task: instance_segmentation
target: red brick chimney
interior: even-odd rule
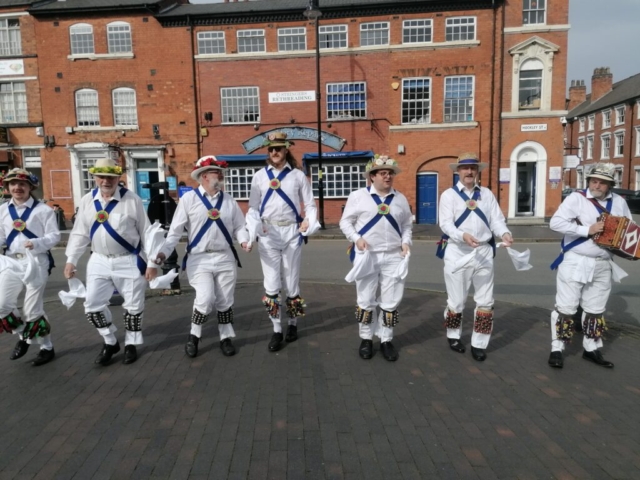
[[[585,101],[586,101],[586,88],[584,80],[572,80],[571,85],[569,91],[569,103],[567,109],[570,111]]]
[[[594,69],[594,73],[592,77],[591,98],[591,103],[596,101],[612,90],[612,75],[609,67],[602,67]]]

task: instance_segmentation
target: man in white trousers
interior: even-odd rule
[[[461,339],[463,311],[471,285],[473,285],[475,305],[473,331],[471,339],[471,354],[476,361],[484,361],[487,356],[485,351],[489,343],[493,326],[493,304],[495,240],[494,235],[501,238],[506,247],[510,247],[514,240],[506,225],[505,218],[492,192],[477,183],[479,174],[488,164],[479,161],[475,153],[468,152],[459,156],[456,163],[450,164],[450,168],[459,175],[459,180],[455,186],[444,191],[441,196],[439,206],[439,225],[444,234],[439,246],[437,255],[444,260],[444,273],[447,295],[447,306],[444,312],[445,324],[449,346],[455,352],[464,353],[466,349]]]
[[[379,336],[381,343],[380,350],[387,361],[395,361],[400,357],[392,343],[393,331],[399,320],[398,307],[403,297],[405,277],[397,275],[400,263],[409,255],[412,242],[412,215],[407,200],[403,194],[393,188],[394,178],[400,171],[396,161],[385,156],[377,156],[366,165],[364,175],[370,182],[371,186],[354,191],[349,196],[340,223],[340,228],[344,235],[353,243],[351,250],[353,260],[356,248],[360,251],[367,250],[373,263],[373,272],[361,278],[356,278],[357,299],[356,318],[359,324],[359,335],[361,339],[359,354],[362,359],[371,359],[373,355],[373,335]],[[375,313],[378,306],[380,313]]]
[[[111,313],[108,306],[115,287],[124,299],[125,350],[123,364],[131,364],[137,360],[137,345],[143,344],[142,325],[147,283],[145,276],[151,278],[157,267],[153,262],[147,268],[143,246],[144,233],[149,223],[141,198],[117,183],[123,172],[121,167],[112,159],[100,159],[88,170],[93,176],[97,187],[82,197],[74,226],[70,235],[66,251],[67,261],[64,273],[67,279],[75,277],[77,263],[89,244],[92,252],[87,267],[85,313],[88,320],[103,338],[104,344],[94,363],[105,366],[109,364],[114,354],[120,351],[120,345],[115,335],[117,328],[113,325]]]
[[[562,242],[562,253],[550,267],[557,270],[557,290],[554,310],[551,315],[552,350],[548,362],[551,367],[562,368],[565,344],[570,342],[573,334],[573,316],[580,305],[583,310],[582,321],[583,343],[583,358],[603,367],[612,368],[614,364],[604,359],[600,350],[603,346],[602,336],[606,328],[604,314],[611,289],[612,272],[617,266],[613,264],[613,254],[595,243],[592,236],[603,231],[604,223],[598,219],[604,211],[612,215],[633,219],[625,199],[610,191],[614,184],[615,165],[608,163],[599,163],[586,176],[589,188],[571,193],[562,203],[550,221],[550,228],[564,235]]]
[[[49,251],[60,241],[60,235],[54,211],[49,207],[32,196],[32,191],[39,187],[38,177],[23,169],[16,168],[9,171],[3,179],[4,188],[11,194],[11,199],[0,206],[0,244],[6,244],[6,256],[12,258],[25,265],[28,261],[27,250],[31,252],[37,264],[37,271],[30,282],[25,282],[9,265],[5,265],[0,274],[0,333],[4,332],[17,334],[19,339],[10,357],[11,361],[23,357],[32,343],[40,344],[39,355],[31,362],[35,366],[41,366],[54,359],[55,353],[50,333],[51,329],[48,317],[44,310],[43,297],[49,274],[53,265],[53,260]],[[18,297],[26,286],[22,315],[18,309]]]
[[[298,339],[297,318],[305,315],[305,304],[300,295],[299,280],[303,237],[310,234],[317,229],[317,210],[310,183],[305,175],[299,168],[296,160],[289,150],[293,142],[288,141],[285,132],[274,132],[269,135],[265,142],[268,152],[267,167],[260,170],[253,176],[247,218],[247,225],[253,241],[258,234],[258,247],[263,271],[265,292],[263,302],[273,326],[273,334],[268,346],[268,351],[275,352],[282,348],[283,340],[281,321],[281,290],[286,291],[286,310],[288,318],[286,341],[292,342]],[[301,204],[304,210],[304,217],[301,212]]]
[[[182,264],[196,293],[191,320],[191,329],[185,349],[186,354],[192,358],[197,356],[199,343],[202,336],[202,327],[214,309],[217,313],[221,352],[226,356],[233,356],[236,351],[231,339],[236,336],[233,326],[234,316],[233,307],[237,273],[237,266],[241,266],[233,241],[234,237],[245,251],[250,251],[248,232],[245,228],[244,216],[237,203],[231,196],[223,192],[225,171],[228,165],[223,161],[219,161],[213,156],[206,156],[199,159],[191,175],[200,185],[197,190],[191,191],[182,196],[176,210],[165,242],[158,255],[159,264],[171,254],[186,228],[188,235],[187,254]]]

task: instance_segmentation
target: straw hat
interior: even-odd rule
[[[24,169],[18,168],[14,168],[9,171],[2,179],[3,184],[7,185],[13,180],[18,180],[25,181],[29,183],[33,189],[37,188],[39,184],[39,178],[28,171]]]
[[[473,165],[478,166],[478,173],[488,166],[489,164],[480,162],[476,154],[472,152],[466,152],[461,154],[458,158],[456,163],[449,164],[451,170],[456,171],[458,167]]]
[[[392,159],[387,156],[381,156],[376,154],[373,159],[368,162],[365,168],[365,172],[363,172],[363,176],[368,179],[370,174],[376,171],[381,170],[392,170],[396,174],[400,173],[401,171],[396,160]]]
[[[287,140],[287,134],[284,132],[271,132],[266,138],[263,143],[263,147],[269,147],[273,146],[275,147],[279,146],[284,147],[288,149],[291,145],[295,145],[293,141]]]
[[[96,161],[93,167],[89,168],[89,173],[93,175],[118,177],[122,176],[123,172],[122,168],[115,160],[108,158],[101,158]]]
[[[587,179],[592,178],[596,178],[607,181],[612,182],[612,184],[615,184],[615,180],[614,176],[615,172],[615,166],[611,163],[596,163],[593,168],[586,176]]]
[[[228,167],[228,163],[225,161],[218,161],[215,156],[210,155],[210,156],[201,157],[196,163],[195,167],[191,173],[191,177],[195,180],[198,181],[201,174],[207,171],[214,170],[218,170],[224,172]]]

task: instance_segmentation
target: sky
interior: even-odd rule
[[[614,83],[629,77],[640,72],[640,0],[570,0],[569,21],[571,28],[569,36],[567,84],[572,80],[584,80],[589,93],[594,67],[610,67]]]

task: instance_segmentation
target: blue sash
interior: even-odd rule
[[[94,235],[100,226],[104,226],[110,236],[125,249],[137,257],[137,266],[141,274],[144,275],[146,270],[146,264],[140,255],[142,243],[142,241],[139,242],[137,247],[134,247],[117,233],[109,223],[108,220],[109,213],[117,206],[119,200],[112,199],[103,211],[100,201],[94,198],[94,204],[97,216],[96,220],[92,226],[90,232],[90,239],[92,240]],[[123,197],[128,190],[123,187],[120,190],[120,196]],[[95,188],[92,193],[94,197],[95,197],[99,189]]]
[[[467,218],[472,212],[476,213],[487,227],[491,230],[491,228],[487,218],[476,203],[474,209],[470,208],[468,201],[477,202],[480,197],[480,189],[476,188],[471,198],[469,197],[455,185],[453,188],[467,204],[467,209],[462,214],[454,223],[455,227],[458,228]],[[445,234],[443,234],[437,248],[436,257],[443,259],[448,242],[449,236]],[[495,239],[491,231],[491,238],[487,243],[492,246],[493,253],[493,257],[495,257],[496,249]]]
[[[13,228],[6,239],[6,245],[8,250],[17,236],[21,233],[30,239],[38,238],[35,234],[26,228],[26,223],[31,213],[39,202],[35,198],[32,207],[27,207],[20,218],[17,213],[16,209],[13,203],[9,203],[8,208],[9,213],[13,221]],[[52,270],[55,266],[54,260],[50,250],[46,252],[48,257],[49,263],[48,272],[50,276]],[[16,221],[20,221],[21,231],[16,226]]]
[[[366,224],[358,231],[359,236],[363,236],[372,228],[376,225],[381,218],[385,217],[391,224],[394,229],[402,239],[402,235],[398,223],[390,213],[390,205],[394,197],[394,194],[388,195],[383,202],[378,195],[374,193],[375,194],[371,194],[372,199],[374,200],[378,207],[378,213]],[[352,263],[355,257],[355,244],[352,243],[348,251],[350,260]],[[370,186],[366,188],[370,193]]]
[[[299,224],[305,220],[300,215],[294,203],[281,188],[281,181],[293,170],[289,167],[285,168],[276,178],[271,169],[265,167],[266,172],[269,179],[269,185],[270,187],[263,199],[260,209],[260,217],[262,217],[267,201],[270,199],[274,191],[278,194],[293,211],[296,217],[296,222]],[[308,237],[304,236],[300,234],[299,243],[300,244],[304,241],[305,245],[308,241]]]
[[[187,246],[185,255],[182,264],[182,269],[185,270],[188,256],[191,251],[201,240],[205,234],[213,224],[215,222],[223,234],[231,249],[238,266],[238,267],[242,268],[238,254],[233,244],[233,241],[231,236],[221,219],[220,212],[223,200],[223,192],[220,191],[218,200],[214,208],[207,198],[202,195],[199,189],[194,189],[195,193],[201,200],[208,212],[208,218],[191,242]]]
[[[564,254],[573,248],[585,242],[590,238],[586,237],[581,237],[571,242],[565,246],[565,240],[564,235],[561,241],[561,253],[554,261],[550,266],[551,270],[557,269],[564,259]],[[613,196],[607,200],[607,203],[605,208],[597,201],[593,199],[587,199],[595,206],[599,213],[611,212]],[[586,190],[581,190],[577,192],[581,194],[586,197]]]

